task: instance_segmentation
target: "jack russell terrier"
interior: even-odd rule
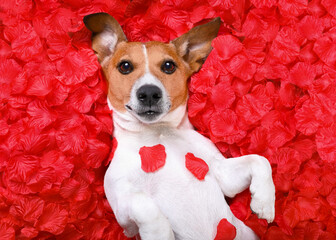
[[[155,42],[128,42],[126,37],[117,21],[107,13],[96,13],[84,17],[84,23],[92,33],[92,47],[96,54],[108,82],[108,103],[113,112],[114,131],[117,147],[104,179],[104,187],[107,198],[119,223],[128,237],[138,236],[143,240],[213,240],[220,231],[220,223],[229,223],[235,230],[235,239],[249,240],[258,238],[253,231],[233,215],[224,197],[232,197],[249,187],[252,195],[251,208],[258,216],[272,222],[274,218],[275,189],[272,178],[272,172],[269,162],[263,157],[256,155],[250,155],[229,159],[225,158],[211,141],[194,130],[188,119],[186,107],[188,96],[187,82],[190,76],[199,70],[212,48],[211,41],[217,36],[221,22],[219,17],[206,24],[198,26],[169,43]]]

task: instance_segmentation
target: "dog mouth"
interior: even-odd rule
[[[148,123],[154,122],[159,119],[163,112],[157,107],[143,107],[139,109],[134,109],[129,105],[125,105],[126,109],[136,116],[140,121]]]

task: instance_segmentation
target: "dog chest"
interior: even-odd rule
[[[192,142],[196,140],[191,136],[174,132],[167,131],[154,136],[150,134],[146,135],[129,137],[124,135],[119,137],[117,150],[106,174],[106,178],[111,178],[110,182],[123,178],[138,191],[146,192],[156,203],[164,214],[169,220],[175,232],[181,236],[181,239],[189,239],[187,236],[193,236],[190,239],[209,239],[213,238],[213,234],[217,223],[223,216],[227,216],[229,209],[216,180],[209,171],[207,159],[203,158],[196,153],[200,150]],[[152,171],[146,171],[143,166],[144,159],[142,159],[142,154],[147,156],[143,158],[160,158],[161,163],[158,168],[154,167]],[[144,149],[149,150],[149,153],[140,153]],[[164,151],[164,165],[162,162],[162,151]],[[155,162],[157,159],[146,159]],[[200,174],[194,172],[204,172]]]

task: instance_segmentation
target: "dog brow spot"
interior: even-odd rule
[[[200,158],[195,157],[194,154],[190,153],[187,153],[185,156],[186,161],[185,162],[186,167],[196,178],[200,180],[204,180],[205,177],[209,170],[209,168],[206,162]]]
[[[228,219],[222,218],[217,227],[217,232],[216,236],[214,240],[233,240],[236,236],[236,229],[231,223],[226,220]]]
[[[163,145],[159,144],[151,147],[144,146],[140,148],[139,152],[141,160],[141,168],[147,173],[156,171],[164,166],[166,161],[166,155],[165,148]]]

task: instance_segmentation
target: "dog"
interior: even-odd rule
[[[211,240],[215,238],[220,221],[224,219],[235,227],[235,239],[259,239],[253,231],[233,215],[224,197],[232,197],[249,187],[252,197],[250,207],[258,216],[272,222],[274,218],[275,189],[272,178],[272,171],[268,160],[258,155],[250,155],[234,158],[226,159],[211,141],[194,130],[188,119],[186,102],[188,98],[187,82],[191,75],[199,70],[212,48],[210,43],[218,35],[221,19],[217,18],[203,25],[195,27],[188,32],[168,43],[154,41],[145,43],[128,41],[119,23],[107,13],[95,13],[84,17],[84,24],[92,33],[92,47],[100,63],[108,83],[107,101],[113,112],[114,136],[117,146],[104,178],[104,191],[117,220],[127,237],[139,236],[143,240]]]

